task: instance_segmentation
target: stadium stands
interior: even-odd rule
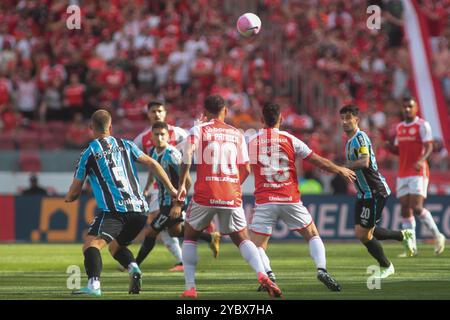
[[[52,2],[48,5],[18,1],[5,1],[0,4],[0,150],[11,150],[75,148],[63,140],[75,113],[81,112],[86,120],[97,107],[108,107],[115,116],[115,132],[130,140],[146,126],[145,102],[154,99],[165,100],[170,111],[168,118],[171,123],[188,128],[199,114],[204,96],[212,92],[222,94],[230,105],[230,121],[241,128],[258,127],[258,112],[263,103],[270,100],[281,102],[285,107],[286,126],[302,139],[314,138],[315,133],[320,132],[333,139],[322,139],[316,144],[317,152],[337,158],[342,153],[343,139],[335,116],[337,108],[344,102],[354,101],[366,112],[361,125],[373,138],[382,168],[393,168],[396,162],[395,157],[381,150],[382,138],[392,137],[392,125],[399,121],[398,100],[409,91],[411,81],[406,42],[389,18],[380,30],[367,31],[365,5],[376,4],[383,6],[383,10],[394,16],[399,14],[394,10],[401,0],[377,1],[352,0],[278,1],[258,0],[240,1],[207,1],[203,0],[137,1],[113,1],[108,7],[92,1],[82,6],[82,30],[68,30],[65,25],[66,9],[63,2]],[[435,4],[423,3],[422,10],[429,13],[430,5],[439,13],[439,23],[429,18],[436,50],[437,73],[448,99],[450,66],[446,62],[450,44],[449,1],[439,1]],[[262,31],[256,38],[242,39],[237,34],[234,20],[244,9],[256,12],[263,20]],[[432,169],[450,168],[448,156],[432,157]],[[88,133],[79,132],[88,139]]]

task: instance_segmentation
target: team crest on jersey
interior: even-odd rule
[[[409,130],[409,134],[411,135],[414,135],[416,132],[416,128],[412,128]]]

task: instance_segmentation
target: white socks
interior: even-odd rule
[[[265,248],[260,247],[256,248],[258,249],[261,260],[264,267],[265,274],[266,273],[268,273],[270,271],[272,271],[270,264],[270,261],[264,249]]]
[[[402,218],[402,228],[403,230],[407,229],[411,229],[415,231],[416,227],[416,222],[414,216],[412,216],[408,218]]]
[[[264,273],[265,269],[262,261],[261,260],[260,254],[257,248],[253,242],[249,240],[245,240],[240,243],[239,248],[240,252],[243,257],[250,265],[255,271],[258,275],[259,271]]]
[[[419,218],[423,224],[424,223],[431,232],[434,238],[437,239],[440,233],[436,224],[429,210],[428,210],[424,208],[423,209],[419,217]]]
[[[198,261],[197,246],[197,242],[193,241],[185,240],[183,243],[182,253],[184,270],[185,282],[186,290],[187,290],[193,287],[196,287],[195,282],[195,276],[196,266]]]
[[[413,248],[415,249],[417,248],[416,239],[416,222],[414,216],[412,216],[408,218],[402,218],[402,228],[403,230],[408,229],[412,230],[412,238],[411,240],[413,244]]]
[[[164,230],[160,232],[161,239],[167,248],[175,258],[178,264],[182,262],[182,255],[181,248],[179,243],[179,239],[176,237],[171,237],[166,230]]]
[[[100,289],[100,283],[99,278],[95,277],[88,279],[88,288],[92,290],[95,290]]]
[[[315,263],[317,269],[318,268],[326,270],[326,259],[325,248],[321,238],[318,236],[314,236],[309,240],[309,244],[310,254]]]
[[[131,262],[128,266],[128,272],[131,274],[134,270],[139,269],[139,267],[136,262]]]

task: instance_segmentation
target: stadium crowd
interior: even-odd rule
[[[355,0],[349,1],[327,0],[253,0],[256,12],[263,20],[263,31],[257,36],[246,40],[238,35],[235,26],[235,18],[240,14],[219,0],[188,0],[145,1],[141,0],[81,1],[81,30],[69,30],[66,25],[68,1],[51,1],[5,0],[0,3],[0,148],[81,148],[90,138],[86,120],[98,107],[108,107],[116,119],[116,133],[132,139],[146,126],[146,103],[151,100],[161,100],[167,104],[169,122],[188,129],[200,114],[204,98],[211,93],[221,94],[230,105],[229,122],[242,129],[259,127],[260,108],[267,101],[279,102],[284,108],[285,127],[305,141],[319,154],[336,159],[343,154],[343,136],[338,123],[337,105],[354,101],[363,111],[362,127],[367,130],[377,148],[377,158],[383,168],[393,168],[396,162],[395,157],[382,148],[382,141],[393,137],[396,123],[400,121],[400,100],[408,94],[411,83],[409,59],[401,22],[401,0]],[[446,99],[450,102],[450,1],[424,1],[420,4],[429,21],[434,53],[435,71],[441,82]],[[369,30],[366,25],[367,16],[366,9],[371,3],[382,6],[384,20],[381,30]],[[444,170],[450,168],[450,160],[437,141],[436,151],[431,158],[431,168]],[[278,74],[290,84],[287,90],[278,90],[273,74]],[[296,76],[301,79],[300,99],[293,97],[293,80]],[[332,104],[314,98],[317,87],[324,89]],[[301,68],[290,68],[294,63]]]

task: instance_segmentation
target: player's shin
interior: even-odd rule
[[[270,272],[273,276],[274,279],[274,275],[271,268],[270,261],[270,260],[265,251],[264,249],[265,248],[259,247],[257,248],[265,271],[269,276]],[[273,280],[272,277],[271,280]]]
[[[414,216],[410,216],[412,217],[404,218],[402,220],[402,229],[404,230],[408,229],[412,230],[412,241],[411,239],[414,248],[416,248],[417,247],[416,242],[416,231],[415,233],[416,227],[416,222]]]
[[[195,241],[185,240],[183,243],[182,252],[184,271],[186,290],[196,287],[195,282],[195,276],[196,266],[198,261],[197,246],[197,242]]]
[[[153,249],[155,245],[156,239],[155,237],[151,236],[146,236],[143,243],[140,248],[136,259],[137,264],[140,265],[145,259],[148,255]],[[121,265],[125,267],[125,266],[123,264]],[[126,268],[128,268],[127,264]]]
[[[311,258],[312,258],[315,264],[317,269],[320,270],[326,271],[326,253],[324,245],[322,239],[318,236],[313,236],[309,241],[309,246]]]
[[[94,247],[88,247],[84,252],[84,262],[85,268],[88,278],[88,288],[94,290],[100,289],[100,276],[102,269],[102,260],[100,252],[98,248]]]
[[[261,258],[259,252],[257,248],[253,242],[249,240],[243,240],[239,245],[239,249],[244,259],[249,263],[251,267],[255,270],[256,274],[263,272],[264,274],[265,269],[261,260]]]
[[[439,230],[429,210],[428,210],[424,208],[419,212],[419,214],[418,216],[422,223],[424,223],[426,226],[430,231],[435,239],[437,239],[440,234]]]
[[[165,230],[164,230],[160,232],[161,241],[162,240],[164,244],[170,252],[175,258],[178,264],[182,262],[182,254],[178,238],[174,237],[171,237],[167,231]]]
[[[138,268],[138,266],[131,251],[126,247],[125,247],[120,246],[117,250],[113,257],[117,261],[126,269],[130,272],[133,268]]]
[[[366,247],[368,251],[378,262],[381,267],[386,268],[390,266],[390,262],[386,256],[385,256],[383,248],[380,242],[374,237],[372,239],[368,241],[363,243]]]

